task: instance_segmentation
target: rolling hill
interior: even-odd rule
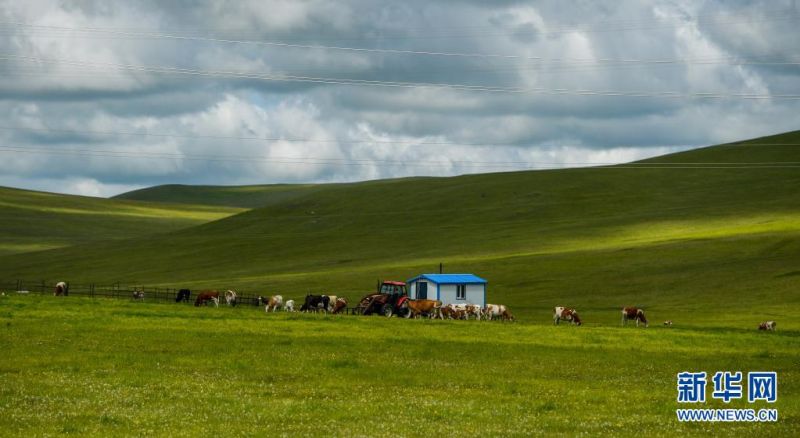
[[[800,275],[800,168],[765,163],[800,163],[800,131],[739,143],[705,148],[621,166],[472,175],[448,178],[418,178],[316,186],[203,187],[199,188],[167,186],[126,194],[123,198],[195,202],[260,207],[216,221],[163,234],[37,253],[35,258],[0,257],[0,278],[63,278],[82,281],[239,288],[248,291],[299,296],[310,291],[327,292],[354,298],[372,288],[377,278],[405,279],[422,271],[434,271],[442,261],[447,272],[470,271],[489,279],[490,301],[511,304],[524,317],[545,314],[552,305],[567,304],[598,313],[595,321],[614,322],[617,307],[628,304],[647,306],[658,317],[680,317],[715,324],[715,316],[696,318],[707,305],[728,311],[724,324],[739,320],[749,323],[754,309],[766,316],[798,315]]]
[[[241,211],[242,209],[191,205],[176,205],[64,195],[0,187],[0,254],[14,254],[84,244],[91,245],[98,242],[134,238],[150,234],[168,232],[222,218]]]
[[[295,185],[277,184],[275,185],[226,186],[198,186],[176,185],[164,185],[141,189],[117,195],[114,199],[121,199],[151,202],[183,203],[198,205],[212,205],[245,208],[256,208],[288,201],[312,191],[319,186],[311,184],[299,184]]]

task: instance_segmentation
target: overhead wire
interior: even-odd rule
[[[78,61],[62,58],[48,58],[9,54],[0,54],[0,60],[23,60],[32,62],[62,64],[77,66],[102,67],[110,67],[122,70],[144,72],[157,72],[186,75],[244,79],[268,81],[291,82],[396,88],[448,89],[452,90],[515,94],[525,94],[589,96],[651,98],[671,98],[716,99],[733,98],[749,100],[800,100],[800,94],[770,94],[703,92],[679,92],[667,91],[661,92],[576,89],[534,87],[528,88],[462,84],[386,81],[348,78],[334,78],[288,75],[272,75],[247,72],[205,70],[163,66],[144,66],[140,65]]]

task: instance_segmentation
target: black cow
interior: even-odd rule
[[[304,303],[300,309],[301,312],[316,311],[321,307],[326,313],[330,303],[330,298],[326,295],[312,295],[308,294],[310,295],[306,295]]]
[[[178,303],[184,301],[188,302],[190,301],[191,291],[188,289],[180,289],[178,293],[175,300],[177,304]]]

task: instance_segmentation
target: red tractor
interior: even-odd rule
[[[376,293],[369,294],[363,297],[358,304],[356,312],[365,315],[379,314],[388,317],[395,315],[403,317],[409,312],[406,302],[409,300],[406,283],[395,281],[384,281],[379,283]]]

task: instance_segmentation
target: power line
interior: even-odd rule
[[[727,98],[735,98],[749,100],[800,100],[800,94],[785,94],[779,95],[744,93],[696,92],[660,92],[570,89],[558,88],[550,89],[538,87],[530,88],[459,84],[403,82],[340,78],[332,78],[286,75],[269,75],[246,72],[226,71],[214,71],[171,67],[89,62],[57,58],[46,58],[8,54],[0,54],[0,60],[22,60],[34,62],[63,64],[77,66],[100,67],[109,67],[132,71],[175,74],[270,81],[312,83],[322,84],[395,88],[448,89],[452,90],[515,94],[533,94],[562,96],[566,95],[581,96],[660,98],[722,99]]]
[[[484,58],[517,59],[541,59],[537,57],[531,57],[519,55],[512,55],[477,53],[463,53],[397,49],[387,49],[290,43],[283,41],[274,41],[252,40],[176,34],[159,32],[150,30],[142,31],[97,27],[85,27],[81,28],[47,25],[40,25],[17,21],[0,21],[0,25],[8,25],[32,29],[58,31],[63,32],[118,35],[131,38],[149,38],[236,44],[258,45],[274,47],[380,53],[386,54]],[[584,32],[603,32],[680,27],[696,24],[719,24],[752,23],[770,21],[792,20],[797,19],[800,15],[785,11],[775,12],[773,19],[769,14],[760,19],[705,21],[699,21],[677,25],[617,28],[607,26],[596,29],[576,28],[547,31],[540,33],[553,35],[561,33]],[[466,38],[471,37],[467,35],[457,38]],[[98,35],[83,35],[88,37]],[[419,35],[411,38],[421,38]],[[517,35],[516,32],[509,35]]]

